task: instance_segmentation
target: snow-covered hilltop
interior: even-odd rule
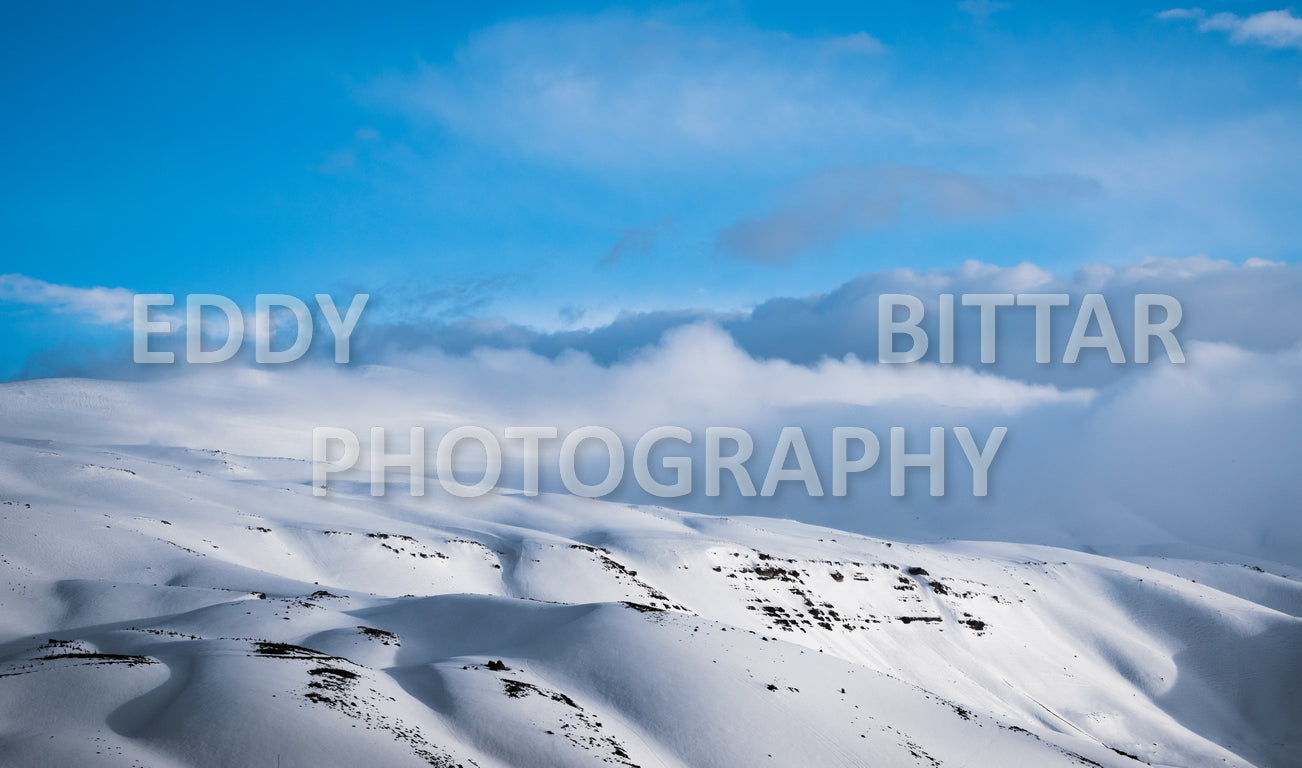
[[[494,495],[477,501],[339,494],[312,498],[303,461],[163,446],[99,446],[15,438],[0,443],[0,709],[0,761],[10,765],[639,765],[643,766],[1292,765],[1302,747],[1302,580],[1238,565],[1158,561],[1142,564],[1029,545],[893,543],[785,521],[714,517],[566,497]]]

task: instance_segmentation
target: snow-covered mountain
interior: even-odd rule
[[[304,459],[234,453],[226,437],[205,446],[193,426],[176,440],[133,441],[139,412],[108,402],[125,442],[69,421],[39,437],[29,414],[71,414],[103,405],[112,393],[30,383],[4,388],[0,444],[0,764],[19,766],[320,766],[325,765],[554,766],[1296,766],[1302,747],[1302,575],[1284,566],[1152,559],[1125,561],[1030,544],[893,542],[775,519],[723,517],[546,494],[535,499],[499,492],[477,500],[342,492],[313,498]],[[153,426],[186,420],[158,404]]]

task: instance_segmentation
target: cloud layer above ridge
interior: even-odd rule
[[[7,436],[215,447],[238,452],[306,458],[313,426],[346,426],[364,434],[369,426],[426,426],[436,435],[457,426],[554,425],[564,431],[590,424],[612,427],[631,443],[653,425],[684,425],[699,436],[687,453],[700,462],[700,431],[708,426],[742,426],[757,437],[752,472],[761,477],[780,427],[799,424],[806,430],[816,459],[826,469],[832,426],[866,426],[885,438],[890,426],[904,426],[919,440],[928,426],[968,426],[982,438],[996,425],[1010,429],[984,500],[971,497],[961,455],[952,444],[948,496],[932,500],[920,475],[904,499],[888,496],[886,462],[853,481],[850,497],[815,499],[782,490],[774,498],[705,497],[699,492],[671,502],[645,496],[628,478],[618,499],[724,514],[780,516],[883,536],[1031,541],[1123,553],[1158,552],[1295,561],[1302,548],[1302,525],[1294,515],[1302,478],[1294,469],[1296,436],[1302,428],[1302,316],[1296,302],[1302,268],[1270,263],[1237,265],[1200,257],[1115,267],[1089,266],[1066,278],[1030,264],[1007,269],[972,263],[956,270],[867,274],[825,295],[771,300],[745,313],[686,312],[631,315],[591,331],[545,334],[520,326],[373,324],[359,349],[358,367],[335,367],[316,359],[285,367],[177,367],[149,382],[16,382],[0,391]],[[884,290],[932,297],[943,292],[1103,292],[1123,325],[1131,294],[1165,292],[1180,298],[1186,315],[1179,333],[1189,363],[1113,366],[1099,349],[1087,351],[1080,366],[1035,365],[1029,336],[1010,322],[997,364],[883,366],[875,363],[875,296]],[[973,320],[960,325],[960,348],[976,346]],[[544,476],[544,488],[559,488],[554,472]],[[1057,325],[1066,333],[1074,308]],[[518,467],[508,462],[507,486]]]

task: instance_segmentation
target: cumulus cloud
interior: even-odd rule
[[[661,345],[668,335],[687,326],[708,325],[722,329],[747,356],[809,367],[850,357],[863,361],[878,360],[877,301],[882,293],[907,293],[923,298],[927,314],[921,326],[934,338],[937,332],[938,296],[943,293],[1067,293],[1072,305],[1052,311],[1053,364],[1037,364],[1034,355],[1034,311],[1026,307],[999,310],[997,362],[990,366],[979,361],[979,310],[959,305],[956,312],[956,365],[1024,383],[1073,389],[1102,387],[1138,373],[1143,366],[1112,365],[1101,350],[1086,350],[1077,365],[1062,365],[1061,355],[1084,293],[1103,293],[1127,349],[1133,332],[1133,296],[1138,293],[1170,294],[1181,302],[1185,314],[1177,335],[1182,342],[1211,342],[1267,354],[1290,349],[1302,340],[1302,266],[1255,259],[1240,264],[1204,256],[1184,258],[1152,258],[1127,265],[1090,264],[1064,275],[1029,262],[1005,267],[971,261],[951,269],[898,269],[864,274],[822,294],[771,298],[749,308],[730,311],[690,308],[622,313],[609,322],[591,327],[546,331],[500,318],[461,318],[456,312],[477,305],[509,278],[451,284],[431,293],[414,285],[396,291],[374,290],[367,314],[353,336],[354,362],[385,365],[417,355],[471,356],[479,350],[524,351],[552,361],[579,354],[600,368],[628,362]],[[123,338],[99,343],[100,352],[82,346],[50,349],[31,359],[22,377],[73,375],[127,379],[141,376],[140,366],[130,365],[129,322],[114,326]],[[182,317],[173,317],[176,334],[154,338],[151,347],[183,353]],[[318,326],[308,358],[331,359],[334,350],[327,331]],[[573,323],[581,312],[568,305],[562,313]],[[221,335],[225,327],[213,316],[210,331]],[[284,317],[275,317],[277,333],[289,329]],[[935,343],[923,361],[936,361]],[[251,354],[252,344],[246,344],[242,356]]]
[[[1197,21],[1199,30],[1206,32],[1212,31],[1228,33],[1231,41],[1237,44],[1256,44],[1276,48],[1294,48],[1302,50],[1302,17],[1294,16],[1291,9],[1267,11],[1245,16],[1227,12],[1208,14],[1201,8],[1178,8],[1164,11],[1158,14],[1159,18]]]
[[[552,359],[579,352],[606,366],[630,359],[659,344],[669,331],[706,322],[725,330],[749,356],[807,365],[851,355],[861,360],[876,361],[878,297],[885,292],[919,295],[928,309],[922,326],[934,337],[939,293],[1067,293],[1073,305],[1053,311],[1052,346],[1059,361],[1045,366],[1034,361],[1034,312],[1028,308],[1008,308],[999,312],[997,363],[989,366],[980,363],[977,344],[979,312],[960,306],[956,314],[956,363],[1024,382],[1072,387],[1098,387],[1137,372],[1136,366],[1110,364],[1104,355],[1085,354],[1078,365],[1062,365],[1059,358],[1084,293],[1101,293],[1106,297],[1122,339],[1131,338],[1135,293],[1160,293],[1174,295],[1185,309],[1179,339],[1223,343],[1258,352],[1279,352],[1302,341],[1302,266],[1256,260],[1240,264],[1202,256],[1185,258],[1151,258],[1130,265],[1091,264],[1064,275],[1030,263],[1003,267],[971,261],[953,269],[914,270],[900,269],[864,274],[828,292],[805,296],[772,298],[748,309],[729,312],[695,309],[625,312],[606,324],[589,328],[547,332],[498,319],[478,319],[447,323],[371,324],[358,328],[358,359],[379,362],[415,351],[435,350],[462,356],[479,349],[522,349]],[[935,360],[935,344],[925,359]]]
[[[93,287],[85,288],[50,283],[19,274],[0,275],[0,302],[18,304],[44,306],[56,312],[76,315],[90,322],[103,325],[113,325],[127,323],[131,320],[133,292],[120,288]]]
[[[444,391],[458,393],[467,399],[500,403],[501,414],[518,420],[542,414],[577,425],[584,419],[605,418],[646,428],[680,417],[709,414],[722,419],[746,422],[781,409],[833,404],[867,407],[924,403],[1010,414],[1044,403],[1087,402],[1091,393],[1015,381],[958,367],[922,366],[915,369],[878,365],[849,356],[805,366],[777,359],[756,359],[740,348],[729,334],[711,323],[682,326],[666,333],[662,341],[621,362],[603,366],[584,354],[569,354],[550,359],[525,350],[481,350],[471,355],[469,368],[487,374],[449,387],[445,380]],[[439,372],[447,379],[457,379],[456,368],[444,355],[419,352],[390,359],[392,365],[407,370]],[[573,397],[576,387],[589,390],[580,398]],[[557,403],[570,410],[547,413]]]
[[[1098,182],[1075,176],[1009,177],[985,177],[898,166],[828,168],[800,179],[772,212],[759,218],[740,220],[721,233],[716,247],[734,257],[768,263],[784,262],[803,252],[830,244],[848,235],[892,224],[904,216],[933,221],[1010,215],[1027,206],[1049,205],[1101,192]]]

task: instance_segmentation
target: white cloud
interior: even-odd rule
[[[980,436],[997,424],[1010,428],[985,501],[966,496],[958,458],[948,497],[935,500],[920,491],[892,500],[885,491],[885,469],[873,470],[847,499],[703,497],[700,493],[671,502],[683,508],[729,515],[771,515],[891,537],[951,537],[1040,542],[1123,553],[1156,552],[1268,558],[1296,563],[1302,548],[1302,525],[1295,513],[1302,475],[1295,471],[1297,430],[1302,430],[1302,348],[1264,354],[1218,344],[1191,344],[1189,366],[1151,366],[1099,389],[1071,391],[941,366],[882,367],[848,358],[808,367],[747,356],[726,334],[709,326],[689,326],[625,363],[604,367],[577,353],[551,360],[522,350],[482,351],[464,358],[427,351],[379,368],[343,369],[312,365],[273,370],[227,368],[193,371],[163,381],[126,383],[47,380],[0,385],[0,417],[6,436],[219,448],[237,453],[305,458],[313,426],[348,426],[364,436],[370,426],[427,426],[435,436],[455,426],[555,425],[564,432],[589,423],[610,426],[631,441],[653,425],[678,424],[695,431],[698,462],[701,428],[712,425],[745,426],[755,437],[761,466],[781,426],[804,426],[818,462],[827,462],[826,440],[831,426],[906,427],[916,435],[928,425],[969,426]],[[665,503],[639,496],[630,483],[624,500]],[[545,468],[544,487],[557,487],[555,478]]]
[[[593,16],[532,19],[504,22],[473,35],[448,63],[424,67],[414,76],[392,76],[374,85],[372,94],[410,113],[506,151],[595,168],[640,166],[690,167],[704,158],[729,158],[814,146],[818,140],[849,139],[882,120],[866,103],[873,90],[872,64],[886,46],[867,32],[816,39],[757,29],[718,28],[612,12]]]
[[[1183,9],[1176,8],[1161,12],[1158,16],[1164,19],[1181,19],[1197,21],[1200,31],[1215,31],[1227,33],[1233,42],[1239,44],[1255,44],[1278,48],[1293,48],[1302,49],[1302,18],[1293,15],[1290,9],[1267,11],[1245,16],[1224,12],[1209,15],[1201,8]]]
[[[745,311],[722,312],[702,309],[624,312],[605,323],[549,332],[494,319],[440,324],[427,317],[427,322],[375,323],[359,330],[357,359],[371,362],[400,360],[414,352],[437,350],[463,355],[477,348],[524,349],[552,358],[581,352],[603,366],[630,359],[660,344],[669,330],[706,322],[724,329],[750,357],[809,365],[853,355],[862,360],[877,360],[877,297],[883,293],[909,293],[922,297],[928,309],[923,325],[934,333],[939,293],[1067,293],[1079,308],[1081,294],[1104,293],[1122,338],[1131,339],[1134,294],[1165,293],[1177,297],[1184,309],[1180,340],[1222,343],[1260,352],[1277,352],[1302,343],[1302,305],[1295,300],[1302,290],[1302,266],[1251,258],[1242,264],[1198,255],[1184,259],[1150,258],[1133,263],[1087,265],[1071,273],[1057,273],[1029,262],[1004,267],[972,260],[952,269],[915,270],[906,268],[864,274],[822,294],[773,297]],[[1034,320],[1026,309],[1000,313],[997,365],[981,366],[972,343],[957,345],[958,363],[1027,383],[1096,388],[1137,372],[1135,368],[1088,359],[1076,366],[1040,365],[1033,360]],[[1056,309],[1052,326],[1053,349],[1062,351],[1075,309]],[[978,312],[963,309],[956,314],[957,334],[971,340],[977,333]]]
[[[1007,10],[1012,7],[1010,3],[993,0],[963,0],[959,5],[960,10],[968,14],[977,22],[985,22],[996,13]]]
[[[1099,180],[1109,195],[1052,217],[1076,224],[1089,235],[1073,244],[1078,258],[1134,259],[1150,253],[1183,253],[1210,248],[1278,258],[1292,249],[1288,213],[1275,200],[1299,172],[1296,104],[1278,99],[1261,102],[1260,88],[1228,103],[1223,81],[1214,76],[1202,86],[1164,76],[1140,77],[1113,57],[1097,66],[1044,65],[1033,51],[1014,46],[991,58],[980,54],[994,40],[975,40],[973,69],[960,85],[941,68],[909,66],[910,52],[882,51],[871,30],[841,37],[813,37],[711,22],[707,14],[644,15],[612,12],[507,21],[472,34],[451,57],[372,81],[359,94],[369,105],[394,109],[411,121],[415,134],[513,162],[525,161],[594,178],[618,200],[630,190],[630,174],[688,176],[695,182],[676,206],[638,214],[646,217],[673,216],[693,248],[723,216],[733,221],[746,211],[749,189],[759,199],[820,167],[896,163],[985,177],[1071,175]],[[1038,67],[1045,70],[1031,81],[1008,74]],[[716,189],[709,207],[695,202]]]
[[[19,274],[0,275],[0,302],[44,306],[58,312],[78,315],[96,324],[111,325],[128,323],[131,319],[133,292],[122,288],[108,288],[102,287],[82,288],[50,283]]]
[[[687,497],[672,503],[699,511],[791,517],[884,536],[973,538],[1039,542],[1115,552],[1260,557],[1302,564],[1302,522],[1295,513],[1302,477],[1296,470],[1296,435],[1302,432],[1302,317],[1296,299],[1302,269],[1291,265],[1243,265],[1200,257],[1087,269],[1066,279],[1032,263],[1006,268],[974,263],[949,271],[896,271],[867,276],[838,295],[775,302],[744,326],[693,322],[644,342],[612,365],[573,349],[550,357],[523,349],[483,349],[461,357],[429,348],[388,349],[383,365],[347,369],[310,363],[260,371],[233,366],[173,370],[168,380],[132,383],[35,381],[0,386],[0,420],[8,437],[56,438],[73,432],[81,442],[181,444],[263,455],[306,457],[312,426],[427,426],[435,434],[455,426],[553,425],[565,431],[587,424],[607,425],[632,440],[654,425],[738,425],[752,430],[762,458],[783,425],[803,425],[818,461],[826,461],[831,426],[865,426],[884,434],[887,427],[969,426],[980,436],[997,424],[1010,428],[985,501],[961,494],[966,476],[954,474],[952,494],[941,500],[917,492],[893,501],[884,488],[884,471],[874,472],[849,499]],[[748,350],[758,335],[772,345],[825,343],[827,337],[875,336],[859,305],[882,289],[913,293],[1100,290],[1110,297],[1162,290],[1183,299],[1189,332],[1180,334],[1189,363],[1110,366],[1107,378],[1088,383],[1088,366],[1052,366],[1024,377],[1005,367],[975,371],[957,365],[878,366],[871,357],[835,356],[805,365]],[[1015,339],[1009,353],[1028,353],[1028,341]],[[967,347],[976,337],[970,327],[961,331]],[[625,499],[645,503],[633,487]]]
[[[851,34],[828,38],[823,41],[829,50],[841,52],[864,54],[873,54],[884,53],[888,47],[880,40],[874,36],[862,31]]]

